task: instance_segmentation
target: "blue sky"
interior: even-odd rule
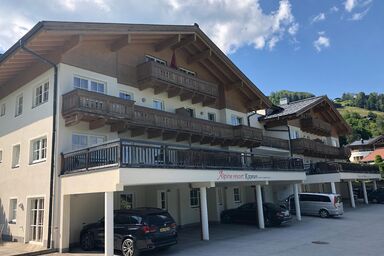
[[[344,92],[374,92],[384,93],[384,1],[380,0],[212,0],[157,0],[150,1],[116,0],[25,0],[21,1],[3,0],[0,10],[0,52],[4,52],[34,25],[42,20],[89,21],[131,23],[187,24],[196,22],[212,39],[267,96],[273,91],[285,89],[296,91],[308,91],[320,96],[326,94],[333,98],[339,96]]]

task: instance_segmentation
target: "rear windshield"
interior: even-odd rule
[[[169,213],[165,212],[163,213],[157,213],[148,215],[147,218],[148,225],[161,226],[162,226],[166,223],[170,223],[174,222],[172,218]]]

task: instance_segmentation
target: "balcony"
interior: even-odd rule
[[[376,165],[361,164],[342,162],[320,162],[311,165],[306,168],[308,176],[309,175],[323,174],[334,173],[342,172],[355,173],[381,174],[380,173],[379,169]]]
[[[308,139],[302,138],[298,138],[300,139],[295,139],[291,140],[291,145],[293,154],[294,153],[299,154],[307,156],[319,157],[337,159],[345,159],[349,157],[350,155],[350,150],[346,148],[339,148],[328,145],[323,144],[325,143],[315,141]]]
[[[305,118],[300,120],[301,125],[301,129],[306,132],[316,134],[320,136],[330,136],[332,129],[332,128],[331,124],[328,123],[316,118]]]
[[[193,143],[227,146],[256,147],[260,145],[262,138],[262,132],[260,129],[246,126],[235,126],[191,117],[179,114],[172,113],[135,105],[133,101],[127,101],[119,98],[87,91],[77,89],[62,96],[63,100],[62,114],[66,122],[66,126],[70,126],[82,121],[89,122],[90,129],[94,129],[99,128],[107,124],[111,126],[111,132],[122,132],[127,130],[131,130],[131,136],[135,137],[147,134],[148,138],[161,138],[164,140],[174,139],[179,142],[186,141]]]
[[[214,104],[218,97],[218,85],[202,80],[196,77],[183,72],[155,62],[151,61],[137,65],[137,82],[138,88],[142,90],[148,88],[155,88],[155,94],[163,92],[167,92],[169,97],[180,96],[181,101],[191,99],[193,104],[202,103],[204,106]]]
[[[263,136],[262,143],[261,141],[261,146],[269,147],[274,148],[282,149],[285,150],[289,150],[289,141],[283,139],[266,136]]]
[[[246,152],[225,151],[187,147],[176,145],[125,140],[121,139],[96,146],[64,154],[62,154],[62,175],[66,174],[96,170],[113,167],[120,168],[186,168],[190,169],[247,170],[282,171],[304,171],[302,159],[286,158],[262,157]]]

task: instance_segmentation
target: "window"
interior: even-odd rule
[[[122,91],[119,92],[119,97],[125,100],[133,100],[133,94],[131,93],[126,92]]]
[[[23,95],[21,94],[18,96],[17,96],[16,100],[15,115],[16,116],[18,116],[22,114],[23,108]]]
[[[196,73],[190,70],[180,67],[178,67],[178,70],[189,75],[196,76]]]
[[[120,197],[120,209],[133,209],[134,207],[134,194],[132,193],[127,193],[125,194],[121,194]]]
[[[12,161],[12,168],[16,168],[19,167],[20,161],[20,143],[19,145],[15,145],[13,146]]]
[[[75,76],[74,79],[74,87],[77,88],[81,89],[88,90],[100,93],[105,93],[106,91],[106,85],[104,82],[88,79]]]
[[[240,188],[234,188],[233,190],[234,202],[236,203],[240,203],[241,201]]]
[[[164,102],[161,100],[153,100],[153,108],[156,109],[160,110],[164,110]]]
[[[44,138],[40,138],[33,141],[32,142],[32,163],[38,162],[46,159],[47,155],[47,139],[45,136]]]
[[[17,199],[10,199],[9,213],[9,217],[10,223],[16,224],[14,223],[16,223],[17,213]]]
[[[1,164],[3,160],[2,156],[3,158],[3,152],[4,151],[0,150],[0,162]]]
[[[153,61],[160,64],[165,65],[167,65],[167,62],[164,60],[148,55],[147,56],[146,54],[145,59],[146,62]]]
[[[166,190],[159,190],[158,193],[158,208],[165,210],[167,209],[167,194]]]
[[[36,88],[35,89],[33,104],[33,108],[34,107],[38,106],[48,101],[49,87],[49,82],[47,82],[41,85]]]
[[[192,188],[194,189],[190,189],[190,207],[199,207],[200,205],[200,189],[198,188]]]
[[[215,113],[208,113],[208,120],[211,121],[216,121],[216,117]]]
[[[105,136],[87,135],[77,134],[73,134],[72,137],[72,149],[75,150],[88,147],[89,146],[93,146],[99,144],[100,144],[106,141],[106,137]]]
[[[30,240],[36,242],[42,242],[43,237],[44,217],[44,199],[42,198],[36,198],[31,200],[30,223]]]
[[[0,112],[0,116],[4,116],[6,112],[6,105],[4,102],[2,105],[1,103]]]
[[[186,110],[188,113],[190,117],[194,117],[195,116],[194,111],[194,109],[190,108],[186,108]]]
[[[233,115],[231,118],[231,124],[236,126],[237,125],[242,125],[243,123],[243,118],[238,116]]]

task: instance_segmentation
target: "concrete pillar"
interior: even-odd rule
[[[202,234],[202,240],[209,240],[209,229],[208,216],[207,197],[207,188],[205,187],[201,187],[200,190],[200,202],[201,216]]]
[[[373,180],[373,189],[376,190],[377,190],[377,184],[376,180]]]
[[[59,251],[60,253],[64,253],[68,251],[69,247],[70,231],[70,195],[63,195],[61,196],[60,205],[60,232]]]
[[[114,209],[113,202],[114,198],[113,197],[114,193],[112,192],[105,192],[105,215],[104,219],[105,241],[105,255],[108,256],[113,256],[114,254]]]
[[[351,207],[354,208],[356,207],[355,202],[353,191],[352,181],[348,181],[349,193],[350,195]]]
[[[258,220],[260,230],[265,228],[264,220],[263,207],[263,203],[261,189],[261,185],[257,184],[259,185],[256,185],[256,194],[257,204]]]
[[[331,182],[330,185],[331,183],[331,190],[333,194],[336,194],[337,193],[336,190],[335,182]]]
[[[299,184],[294,184],[294,193],[295,203],[296,217],[298,221],[301,221],[301,214],[299,198],[298,185]]]
[[[367,194],[366,185],[364,181],[362,181],[363,195],[364,199],[364,203],[367,204],[368,204],[368,198]]]

